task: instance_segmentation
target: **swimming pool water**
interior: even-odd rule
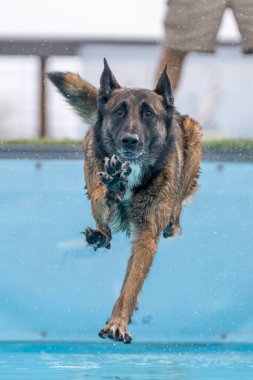
[[[0,192],[0,269],[0,340],[42,340],[46,338],[52,341],[64,340],[99,341],[97,334],[109,317],[113,305],[120,291],[130,251],[130,241],[122,233],[113,237],[110,250],[92,251],[86,249],[81,232],[85,226],[94,226],[89,202],[85,194],[83,175],[83,162],[79,160],[68,161],[52,160],[0,160],[1,183]],[[209,163],[203,162],[200,180],[200,188],[192,204],[183,208],[181,223],[183,234],[175,239],[161,239],[156,257],[139,299],[139,310],[134,316],[130,329],[134,343],[140,341],[165,342],[169,341],[230,342],[253,342],[253,233],[253,163]]]
[[[1,343],[0,348],[0,378],[4,380],[20,379],[18,380],[33,379],[53,380],[62,379],[70,380],[93,379],[134,379],[139,380],[144,379],[191,380],[203,380],[207,379],[218,380],[228,379],[232,380],[253,379],[253,345],[197,345],[137,344],[130,346],[110,343],[106,344],[17,344],[10,343],[6,344]]]
[[[184,208],[182,218],[183,235],[171,241],[162,238],[155,260],[140,297],[139,311],[135,313],[130,329],[134,342],[129,346],[99,339],[97,334],[110,314],[114,302],[119,294],[130,250],[130,243],[123,234],[113,237],[111,250],[87,251],[80,233],[86,225],[94,226],[89,203],[84,190],[82,161],[70,161],[0,160],[1,183],[0,194],[0,248],[1,254],[0,305],[0,380],[50,379],[155,379],[188,380],[253,379],[253,262],[252,258],[253,240],[253,167],[252,163],[203,163],[199,191],[191,206]],[[3,343],[4,341],[25,342],[34,341],[39,343]],[[166,342],[179,342],[176,346]],[[208,345],[199,342],[216,342]]]

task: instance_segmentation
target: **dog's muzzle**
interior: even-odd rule
[[[144,145],[140,143],[139,136],[136,134],[126,133],[121,136],[120,143],[121,147],[120,152],[121,156],[128,159],[133,159],[138,157],[142,154],[142,150],[141,146]]]

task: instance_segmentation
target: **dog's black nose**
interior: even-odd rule
[[[127,147],[133,147],[137,146],[139,142],[139,138],[137,134],[125,133],[121,138],[121,140],[122,146]]]

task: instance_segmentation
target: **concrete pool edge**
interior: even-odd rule
[[[13,143],[0,144],[0,159],[35,159],[39,160],[43,159],[74,160],[83,159],[83,148],[81,143],[73,143],[69,144],[23,144]],[[209,147],[206,143],[203,148],[203,161],[218,161],[225,162],[223,161],[238,162],[253,162],[253,148],[249,146],[245,146],[238,144],[230,147],[215,145]]]

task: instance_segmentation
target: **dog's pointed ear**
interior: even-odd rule
[[[167,65],[165,65],[165,67],[159,79],[155,89],[154,92],[156,92],[158,94],[163,96],[165,103],[166,107],[170,107],[169,106],[173,107],[174,103],[174,100],[172,92],[172,88],[170,80],[167,73]]]
[[[79,75],[67,72],[51,72],[46,74],[51,82],[52,82],[78,114],[89,124],[94,124],[97,119],[97,102],[98,92],[97,88],[92,85],[88,82],[81,78]]]
[[[109,96],[112,91],[120,87],[108,64],[106,59],[104,57],[104,69],[101,76],[100,80],[100,84],[99,95],[106,98]]]

